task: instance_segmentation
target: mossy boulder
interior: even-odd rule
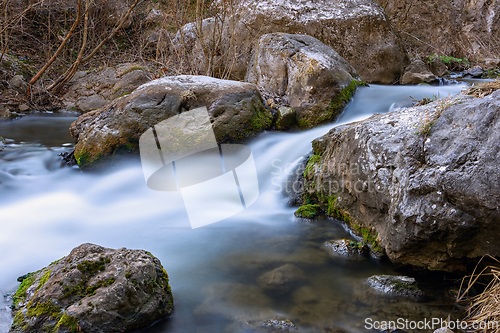
[[[158,79],[141,86],[129,95],[125,96],[98,110],[87,113],[81,116],[71,125],[70,132],[77,141],[74,154],[76,161],[81,168],[93,168],[115,159],[138,152],[139,140],[141,136],[146,130],[168,118],[184,111],[206,106],[211,119],[212,125],[218,143],[241,143],[258,133],[271,127],[273,118],[271,112],[265,108],[262,102],[260,93],[255,85],[248,83],[217,79],[204,76],[191,76],[187,75]]]
[[[295,211],[294,215],[297,217],[301,218],[312,219],[322,214],[322,209],[320,205],[314,204],[307,204],[300,207]]]
[[[13,297],[13,311],[14,319],[9,332],[125,332],[150,325],[154,322],[170,315],[173,310],[173,298],[169,283],[169,279],[159,260],[144,250],[132,250],[124,248],[114,250],[91,244],[83,244],[76,248],[67,256],[34,273],[28,274],[20,278],[21,284]]]
[[[327,134],[313,141],[314,156],[308,162],[307,173],[303,180],[303,196],[307,203],[320,205],[327,214],[343,220],[374,251],[383,252],[396,264],[409,265],[423,269],[451,271],[463,271],[472,266],[484,255],[500,256],[500,187],[498,167],[498,157],[500,134],[500,90],[485,97],[480,98],[464,95],[450,97],[421,106],[397,110],[383,115],[375,115],[362,121],[336,127]],[[427,116],[436,118],[423,125]],[[421,132],[424,125],[428,128],[427,134]]]
[[[364,84],[354,68],[334,50],[313,37],[305,35],[298,35],[279,33],[270,33],[262,36],[257,44],[252,58],[249,65],[245,80],[255,84],[261,89],[287,102],[296,112],[296,122],[300,128],[309,128],[335,120],[352,97],[358,85]]]

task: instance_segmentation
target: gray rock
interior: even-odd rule
[[[39,332],[56,329],[62,332],[77,331],[102,333],[107,332],[124,332],[150,325],[154,322],[171,314],[173,310],[173,297],[170,289],[168,276],[159,260],[144,250],[131,250],[124,248],[114,250],[91,244],[83,244],[76,248],[67,256],[32,274],[24,280],[14,296],[14,321],[9,332]]]
[[[292,321],[288,318],[281,316],[273,319],[263,320],[252,320],[245,322],[240,325],[240,329],[235,330],[238,332],[253,333],[270,333],[293,332],[299,332],[299,330]]]
[[[286,130],[290,128],[295,124],[296,120],[296,113],[294,109],[292,108],[282,106],[278,108],[276,120],[276,128],[279,130]]]
[[[18,107],[19,111],[24,112],[30,110],[30,107],[26,104],[20,104]]]
[[[333,240],[325,242],[323,246],[332,257],[337,258],[345,258],[359,260],[364,260],[369,253],[369,249],[367,245],[363,243],[359,243],[346,239],[342,239],[340,240]]]
[[[483,69],[479,66],[476,66],[464,72],[464,77],[480,78],[483,74],[484,73]]]
[[[76,73],[63,97],[63,102],[66,108],[73,108],[84,113],[96,110],[106,105],[115,99],[130,93],[141,85],[151,80],[150,74],[144,66],[136,63],[126,63],[112,67],[108,67],[92,71],[81,71]]]
[[[445,76],[448,71],[448,68],[446,64],[438,57],[434,57],[430,63],[430,69],[432,73],[439,77]]]
[[[311,286],[304,286],[300,288],[293,292],[292,297],[293,301],[298,304],[302,304],[315,303],[319,301],[321,299]]]
[[[84,77],[87,73],[88,72],[83,70],[81,71],[77,71],[70,81],[70,83],[72,83],[79,80],[80,79]]]
[[[375,275],[367,279],[366,283],[371,287],[383,293],[390,295],[409,297],[417,298],[421,298],[425,296],[425,295],[418,287],[414,278],[409,277],[405,276],[381,275]]]
[[[171,41],[175,38],[175,34],[169,32],[165,29],[159,29],[148,32],[144,39],[143,46],[142,46],[144,54],[150,55],[156,57],[158,51],[163,52],[168,52],[171,45]],[[174,49],[172,53],[175,54]],[[178,52],[182,52],[179,49]]]
[[[15,75],[9,82],[9,88],[17,91],[20,93],[26,93],[27,89],[27,84],[25,81],[23,76],[21,75]]]
[[[113,87],[113,91],[114,93],[111,99],[115,99],[122,96],[129,94],[133,91],[139,86],[150,81],[151,79],[149,73],[142,69],[136,69],[126,73],[122,75],[120,79]]]
[[[401,81],[401,84],[410,84],[429,83],[433,83],[439,79],[430,71],[425,63],[419,59],[415,59],[411,63],[406,69]]]
[[[305,0],[279,1],[270,0],[237,0],[231,9],[235,16],[229,16],[223,27],[217,27],[223,31],[221,50],[231,50],[230,45],[235,45],[238,56],[232,67],[231,75],[238,79],[244,78],[256,42],[262,34],[279,32],[311,35],[331,47],[350,63],[366,82],[391,84],[397,80],[408,62],[407,54],[399,38],[394,32],[381,6],[375,0],[333,1]],[[188,52],[195,55],[196,62],[206,63],[198,58],[205,56],[198,51],[200,42],[196,42],[196,29],[192,23],[183,27],[177,36],[176,45],[187,45]],[[214,62],[223,67],[232,56],[223,53],[220,57],[215,57]],[[203,30],[212,31],[215,23],[213,18],[203,21]],[[203,33],[206,45],[210,45],[213,34]],[[182,34],[186,43],[179,42]]]
[[[137,152],[139,139],[146,130],[164,120],[183,111],[192,109],[202,106],[206,106],[210,115],[216,139],[220,143],[243,142],[259,132],[269,128],[272,123],[272,115],[270,111],[264,108],[258,89],[255,85],[248,83],[224,80],[203,76],[177,76],[158,79],[141,86],[129,95],[114,101],[103,108],[80,116],[71,126],[70,130],[71,134],[77,141],[75,148],[75,157],[80,167],[84,168],[97,167],[101,162],[110,161],[124,155]]]
[[[286,264],[284,265],[266,273],[265,273],[258,278],[258,284],[263,290],[272,292],[281,293],[287,293],[301,282],[305,277],[304,273],[302,270],[291,264]]]
[[[262,35],[257,44],[246,75],[245,80],[255,84],[262,90],[270,91],[272,95],[276,95],[287,101],[296,112],[297,124],[303,129],[334,120],[340,113],[343,107],[350,99],[361,79],[353,68],[331,48],[325,45],[315,38],[307,35],[296,35],[280,33]]]
[[[108,101],[100,96],[96,94],[97,95],[86,96],[79,98],[76,103],[76,107],[83,112],[87,112],[99,109],[109,103],[108,102]]]
[[[313,142],[314,154],[322,155],[321,168],[305,181],[304,188],[310,192],[309,197],[318,198],[318,202],[338,212],[347,223],[367,242],[383,249],[393,262],[436,270],[452,271],[465,269],[465,264],[476,260],[486,254],[500,256],[500,175],[498,168],[500,133],[500,90],[480,99],[462,95],[437,101],[424,106],[403,109],[382,115],[375,115],[363,121],[338,127]],[[432,126],[426,125],[423,120],[437,116]],[[428,130],[427,134],[416,132],[425,131],[424,124]]]

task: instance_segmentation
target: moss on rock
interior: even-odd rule
[[[304,205],[300,207],[299,208],[294,214],[296,217],[312,219],[321,214],[322,210],[320,205],[314,204],[307,204],[309,205]]]

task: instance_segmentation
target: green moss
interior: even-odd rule
[[[314,204],[307,204],[309,205],[304,205],[302,206],[294,213],[296,217],[305,218],[313,218],[317,216],[321,213],[321,209],[320,205]]]
[[[133,71],[138,70],[144,70],[145,68],[146,67],[138,66],[132,66],[132,67],[123,72],[122,75],[123,76]]]
[[[27,295],[26,294],[27,289],[34,283],[35,279],[34,273],[29,275],[24,279],[16,292],[13,297],[13,306],[17,306],[18,302],[26,300]]]
[[[130,273],[126,273],[125,276],[126,279],[128,279],[133,275]]]
[[[66,258],[65,257],[61,257],[63,258],[57,260],[53,262],[48,266],[50,266],[54,265],[58,263],[62,260]]]
[[[48,270],[40,279],[37,289],[37,293],[40,290],[47,281],[49,278],[52,271],[50,270]]]
[[[436,59],[440,59],[442,61],[446,64],[457,63],[463,63],[469,66],[470,64],[468,59],[463,59],[447,56],[440,56],[433,54],[435,55],[432,55],[428,56],[428,61],[426,62],[430,63],[434,62]]]
[[[20,327],[25,325],[25,321],[26,319],[24,315],[21,311],[18,311],[14,317],[13,320],[12,328],[20,328]]]
[[[129,95],[130,95],[129,91],[128,93],[124,93],[115,98],[116,99]]]
[[[496,78],[500,76],[500,71],[496,69],[492,69],[494,70],[488,70],[487,72],[483,73],[482,77],[489,78]]]
[[[79,319],[75,317],[65,314],[63,314],[58,322],[55,326],[53,332],[58,332],[60,327],[64,327],[68,329],[69,329],[69,331],[73,333],[80,332],[81,330],[80,326],[78,325],[79,321]]]
[[[351,100],[359,86],[366,86],[366,83],[362,81],[353,80],[347,87],[343,89],[337,94],[333,98],[329,106],[328,110],[331,117],[336,116],[339,110],[340,110]]]
[[[38,303],[34,305],[30,302],[27,307],[27,312],[26,316],[28,317],[32,317],[45,316],[52,318],[60,318],[61,314],[61,310],[60,306],[54,304],[52,300],[49,300],[43,303]]]
[[[272,123],[272,117],[269,113],[265,112],[265,108],[261,105],[263,107],[259,107],[253,110],[253,116],[250,121],[249,124],[250,129],[254,131],[254,132],[258,132],[262,130],[270,127]]]
[[[310,173],[315,170],[314,169],[316,164],[321,162],[322,158],[320,155],[312,155],[309,159],[306,167],[303,173],[303,176],[307,178]]]
[[[115,282],[115,278],[113,277],[107,280],[101,281],[94,285],[90,286],[88,284],[90,278],[96,275],[100,271],[105,270],[105,264],[110,262],[109,258],[100,257],[98,261],[83,261],[75,267],[83,273],[82,281],[78,283],[71,287],[67,286],[63,289],[64,293],[62,298],[66,298],[74,296],[81,298],[94,295],[96,290],[102,287],[107,287]]]
[[[84,273],[96,274],[99,270],[104,270],[105,258],[101,258],[97,261],[90,262],[86,260],[81,263],[77,265],[77,269]]]
[[[412,289],[416,289],[416,287],[414,285],[407,283],[399,281],[392,281],[391,284],[395,287],[398,292],[405,290]]]
[[[91,156],[89,152],[84,148],[83,148],[79,150],[80,151],[75,150],[74,155],[76,161],[79,166],[83,166],[89,163],[90,160],[91,162]]]
[[[322,114],[315,119],[299,118],[297,122],[300,128],[310,128],[316,125],[324,123],[332,120],[336,118],[341,110],[344,108],[354,95],[358,87],[362,86],[366,86],[366,83],[363,81],[352,80],[350,84],[346,87],[341,90],[333,96],[331,101],[326,110],[319,113]]]
[[[378,233],[372,229],[367,228],[363,227],[358,224],[353,224],[352,226],[355,231],[362,236],[364,241],[371,246],[372,250],[378,252],[382,252],[383,250],[378,243],[377,239],[378,237]]]
[[[171,288],[169,284],[169,278],[167,273],[163,267],[162,270],[162,274],[163,272],[161,279],[162,277],[164,285],[165,290],[170,297],[168,301],[168,306],[167,311],[172,311],[173,309],[174,304],[172,303],[174,302],[173,295],[171,291]]]
[[[327,202],[327,215],[331,216],[338,215],[338,211],[335,207],[335,204],[337,200],[337,197],[333,195],[333,196],[328,197]]]

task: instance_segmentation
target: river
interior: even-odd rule
[[[180,194],[173,192],[155,192],[146,187],[139,162],[131,162],[118,168],[99,173],[83,173],[78,168],[63,166],[59,153],[71,151],[73,141],[67,129],[78,115],[71,113],[37,113],[12,121],[0,122],[0,136],[9,139],[0,154],[0,292],[7,295],[17,289],[16,277],[35,271],[68,254],[73,247],[89,242],[112,248],[126,247],[146,249],[159,258],[169,274],[175,302],[175,315],[140,332],[230,332],[235,330],[233,321],[257,318],[268,318],[276,313],[289,317],[304,332],[320,332],[327,327],[341,327],[351,332],[363,332],[366,318],[385,320],[402,317],[416,320],[435,317],[446,317],[453,307],[439,284],[417,277],[420,286],[435,297],[425,302],[387,298],[371,293],[362,281],[374,274],[395,274],[401,271],[388,262],[374,259],[352,262],[331,259],[321,248],[322,243],[330,239],[353,238],[337,220],[329,219],[308,222],[294,218],[293,212],[297,208],[289,207],[280,187],[293,165],[311,151],[311,141],[335,126],[366,118],[376,113],[385,113],[400,107],[411,105],[412,99],[457,94],[465,84],[443,86],[373,86],[361,88],[336,123],[298,133],[264,132],[249,143],[256,162],[261,194],[256,203],[236,216],[202,228],[192,230]],[[258,288],[256,282],[259,276],[286,263],[291,263],[305,271],[306,279],[293,293],[282,295],[266,294]],[[11,322],[7,297],[0,297],[0,332],[7,332]]]

